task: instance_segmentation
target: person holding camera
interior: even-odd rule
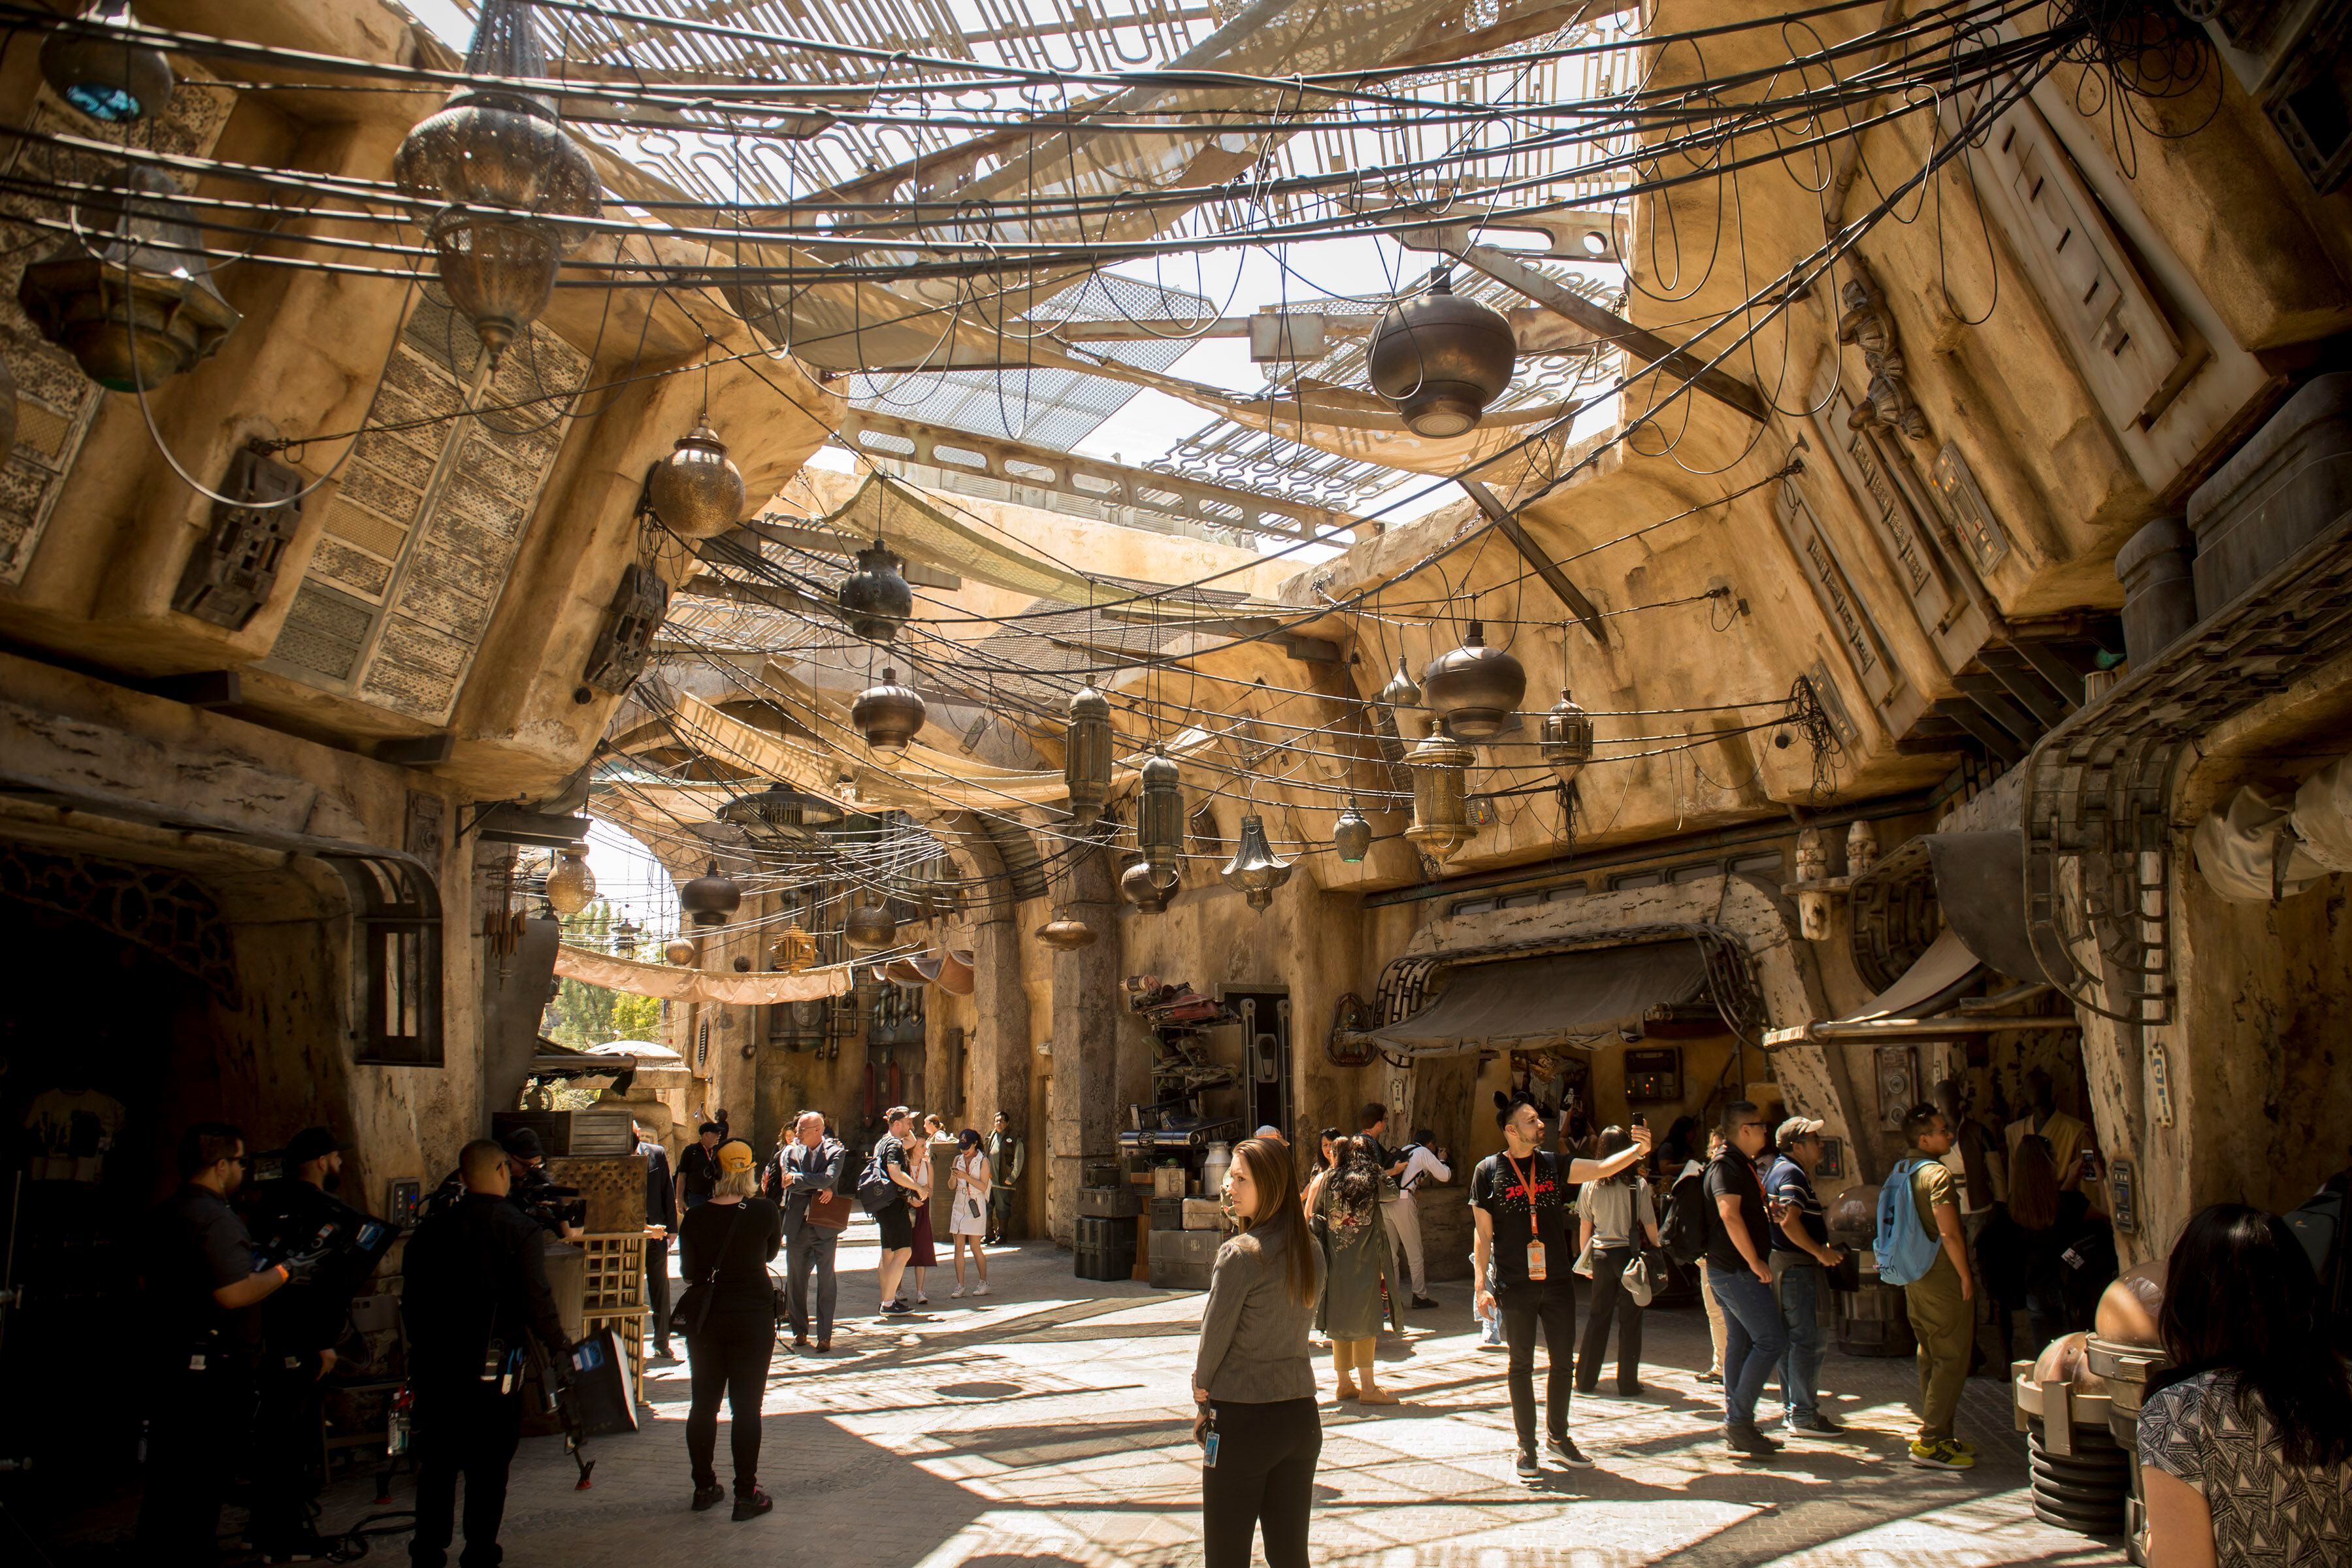
[[[782,1245],[782,1220],[775,1204],[760,1195],[756,1156],[750,1143],[732,1139],[720,1143],[712,1154],[719,1174],[709,1199],[686,1215],[680,1227],[681,1273],[689,1285],[677,1310],[688,1340],[691,1395],[686,1435],[694,1487],[692,1509],[704,1511],[726,1497],[714,1470],[718,1410],[722,1395],[730,1408],[735,1521],[744,1521],[769,1511],[772,1500],[756,1483],[762,1397],[775,1342],[775,1284],[766,1267]]]
[[[405,1247],[402,1312],[410,1350],[414,1449],[417,1465],[415,1526],[409,1551],[414,1568],[442,1568],[452,1539],[457,1476],[466,1479],[464,1568],[496,1568],[509,1466],[518,1447],[522,1412],[523,1371],[534,1341],[555,1377],[568,1370],[571,1345],[561,1323],[545,1269],[543,1229],[509,1199],[513,1177],[509,1151],[490,1139],[467,1142],[459,1158],[464,1196],[421,1224]]]
[[[311,1524],[311,1504],[319,1490],[319,1438],[325,1378],[337,1363],[335,1346],[348,1328],[351,1295],[346,1278],[314,1281],[314,1289],[274,1293],[260,1308],[263,1345],[257,1417],[252,1535],[267,1562],[303,1561],[327,1554]],[[320,1237],[351,1226],[356,1212],[334,1195],[342,1164],[341,1144],[330,1128],[313,1126],[299,1131],[280,1154],[281,1176],[256,1189],[248,1213],[249,1226],[275,1257],[298,1256],[315,1248]]]

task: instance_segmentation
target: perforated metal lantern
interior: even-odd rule
[[[1468,621],[1464,645],[1432,660],[1423,671],[1422,686],[1428,712],[1453,738],[1475,742],[1491,738],[1505,729],[1526,694],[1527,675],[1519,660],[1507,650],[1486,647],[1481,620]]]
[[[120,124],[152,118],[164,110],[175,83],[164,52],[137,38],[127,25],[135,21],[128,0],[97,0],[81,12],[79,21],[104,28],[104,33],[52,33],[42,44],[39,58],[43,77],[57,94],[79,112],[104,123]]]
[[[927,710],[923,698],[911,689],[898,684],[896,668],[885,668],[881,683],[863,690],[851,708],[852,722],[873,751],[889,759],[902,756],[917,733],[923,728]]]
[[[494,365],[550,303],[561,263],[559,242],[548,226],[536,221],[496,218],[454,207],[436,216],[427,232],[435,254],[437,276],[454,308],[467,320]]]
[[[1242,892],[1250,907],[1262,912],[1271,905],[1273,892],[1290,879],[1292,864],[1279,859],[1272,853],[1260,816],[1251,815],[1242,818],[1238,846],[1234,856],[1220,871],[1221,879]]]
[[[889,643],[912,612],[913,594],[903,574],[904,560],[877,538],[874,545],[857,552],[856,571],[840,584],[836,597],[852,633],[874,642]]]
[[[1181,856],[1184,828],[1181,773],[1177,763],[1164,755],[1155,754],[1141,766],[1137,801],[1137,847],[1144,863],[1172,885]]]
[[[772,783],[763,792],[734,798],[717,809],[716,818],[741,829],[748,839],[761,847],[781,847],[810,838],[813,828],[840,823],[845,816],[841,806],[824,797]]]
[[[1413,433],[1428,437],[1458,437],[1477,426],[1486,408],[1510,383],[1516,365],[1517,341],[1507,318],[1480,302],[1453,294],[1443,268],[1433,275],[1429,293],[1392,306],[1375,326],[1367,349],[1367,368],[1373,391],[1396,408]]]
[[[1165,910],[1175,888],[1176,879],[1171,871],[1165,885],[1160,880],[1155,869],[1148,861],[1139,861],[1129,867],[1120,878],[1119,889],[1123,898],[1141,912],[1160,912]]]
[[[709,426],[700,424],[675,442],[673,451],[654,467],[648,479],[647,498],[656,517],[672,531],[685,538],[708,537],[731,528],[742,518],[748,495],[742,475],[728,457],[728,448]]]
[[[43,335],[72,356],[89,379],[115,392],[155,386],[214,354],[242,318],[217,291],[202,250],[202,236],[173,183],[155,168],[135,166],[118,173],[108,188],[80,198],[72,212],[82,231],[48,257],[25,268],[18,289],[18,304]]]
[[[585,853],[577,847],[568,847],[558,851],[556,862],[544,879],[543,892],[549,905],[558,915],[568,916],[582,912],[595,896],[596,884]]]
[[[697,963],[698,951],[695,942],[688,939],[681,937],[672,939],[665,943],[663,952],[666,962],[676,967],[691,967]]]
[[[1541,722],[1539,752],[1545,763],[1550,767],[1562,785],[1572,784],[1593,755],[1595,732],[1591,718],[1572,698],[1568,689],[1562,688],[1559,703],[1547,711]]]
[[[885,903],[878,901],[863,901],[852,904],[845,919],[844,940],[852,950],[861,952],[877,951],[889,947],[896,941],[898,922]]]
[[[1078,827],[1090,826],[1099,818],[1108,792],[1112,769],[1114,739],[1108,699],[1089,686],[1083,687],[1069,700],[1066,742],[1066,778],[1072,817]]]
[[[740,907],[741,890],[732,879],[720,873],[713,858],[704,876],[690,880],[678,890],[679,906],[694,925],[707,928],[721,926]]]
[[[563,131],[552,99],[500,83],[463,87],[442,108],[410,129],[394,157],[393,176],[404,191],[429,205],[509,209],[514,213],[588,219],[601,215],[601,185],[585,152]],[[484,0],[464,66],[468,76],[544,80],[551,75],[532,10],[524,0]],[[556,239],[567,250],[585,238],[585,232],[575,228]]]
[[[1060,952],[1072,952],[1090,945],[1097,940],[1097,934],[1091,926],[1063,912],[1037,928],[1034,934],[1047,945]]]
[[[1466,770],[1475,757],[1469,748],[1442,732],[1432,719],[1428,734],[1406,756],[1413,794],[1412,817],[1405,836],[1439,861],[1454,855],[1473,835],[1467,820]]]
[[[1336,821],[1333,833],[1333,848],[1343,863],[1355,864],[1364,861],[1372,837],[1372,827],[1352,800]]]

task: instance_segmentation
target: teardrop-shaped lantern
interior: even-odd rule
[[[707,928],[723,925],[740,905],[741,894],[740,888],[732,879],[721,874],[713,859],[709,864],[705,875],[688,881],[678,890],[679,906],[694,925]]]
[[[688,539],[710,536],[733,527],[742,518],[748,492],[740,471],[728,457],[728,448],[709,426],[701,424],[677,440],[672,452],[653,468],[648,482],[648,500],[656,517],[675,533]]]
[[[772,943],[769,955],[772,969],[780,973],[797,973],[812,966],[816,960],[814,938],[800,926],[795,919]]]
[[[874,545],[857,552],[856,572],[843,581],[837,591],[837,600],[852,633],[869,641],[889,643],[910,615],[914,602],[911,588],[903,575],[904,560],[877,538]]]
[[[543,891],[549,906],[560,916],[574,915],[586,908],[595,894],[595,881],[584,851],[575,847],[559,850],[555,865],[544,878]]]
[[[1072,952],[1090,945],[1097,940],[1097,934],[1091,926],[1063,912],[1037,929],[1034,934],[1047,945],[1059,952]]]
[[[1590,714],[1573,700],[1568,689],[1562,688],[1559,702],[1545,713],[1540,729],[1540,755],[1564,786],[1572,784],[1584,766],[1592,759],[1594,746],[1594,725]]]
[[[1183,837],[1183,805],[1179,765],[1163,754],[1154,754],[1140,768],[1137,804],[1137,847],[1145,865],[1171,886],[1176,877]]]
[[[1376,701],[1394,718],[1405,712],[1421,707],[1423,698],[1422,688],[1412,679],[1405,657],[1400,653],[1396,672],[1377,695]]]
[[[1292,865],[1275,857],[1266,839],[1262,817],[1251,814],[1242,819],[1238,847],[1234,856],[1219,872],[1224,883],[1244,892],[1248,906],[1262,912],[1271,905],[1273,892],[1290,879]]]
[[[70,210],[79,231],[51,255],[25,268],[16,294],[20,307],[44,336],[72,356],[89,379],[113,391],[154,387],[213,354],[242,319],[219,293],[202,251],[203,237],[176,185],[160,171],[142,164],[111,175],[108,188],[82,195]]]
[[[1467,842],[1472,833],[1467,822],[1466,770],[1475,756],[1468,747],[1441,732],[1433,718],[1427,736],[1406,756],[1413,795],[1412,818],[1405,836],[1439,861],[1447,859]]]
[[[53,32],[43,43],[38,58],[44,79],[65,101],[91,119],[111,125],[154,118],[165,109],[175,80],[164,52],[139,39],[129,26],[135,22],[128,0],[96,0],[81,12],[79,21],[104,32]]]
[[[1084,686],[1070,699],[1066,740],[1066,778],[1072,817],[1078,827],[1091,826],[1099,817],[1108,796],[1112,769],[1113,737],[1108,700],[1090,686]]]
[[[1357,864],[1365,860],[1372,837],[1371,826],[1352,799],[1336,821],[1333,833],[1333,848],[1343,863]]]
[[[1137,861],[1122,874],[1119,884],[1120,894],[1139,910],[1144,912],[1160,912],[1164,910],[1174,889],[1173,876],[1164,887],[1157,877],[1153,867],[1147,861]]]
[[[453,206],[434,219],[426,236],[436,254],[436,274],[454,308],[472,325],[493,366],[550,303],[561,265],[561,246],[551,227],[530,219],[507,220]]]
[[[443,108],[409,129],[394,156],[392,174],[402,189],[422,203],[588,219],[601,215],[601,184],[586,152],[564,132],[552,98],[509,85],[512,80],[546,80],[550,75],[545,49],[529,0],[483,0],[465,61],[465,74],[478,79],[457,89]],[[557,236],[559,245],[568,249],[585,239],[584,230]]]
[[[678,937],[666,942],[663,951],[664,958],[669,964],[678,967],[689,967],[696,964],[698,957],[697,944],[689,939]]]
[[[1367,348],[1367,369],[1373,390],[1394,407],[1415,435],[1439,438],[1463,436],[1479,425],[1486,407],[1509,385],[1518,349],[1509,321],[1498,312],[1473,300],[1453,294],[1444,268],[1434,270],[1428,293],[1393,305],[1376,324]]]
[[[879,901],[861,901],[852,905],[845,918],[844,939],[853,951],[872,952],[890,947],[896,940],[898,923],[886,903]]]
[[[923,728],[927,709],[923,698],[913,689],[898,684],[896,668],[885,668],[881,683],[863,690],[850,710],[853,723],[874,752],[889,759],[902,756],[915,735]]]
[[[1428,711],[1454,739],[1475,742],[1492,738],[1507,726],[1525,695],[1527,678],[1522,663],[1507,650],[1486,647],[1481,620],[1468,621],[1464,645],[1433,659],[1424,669],[1422,683]]]

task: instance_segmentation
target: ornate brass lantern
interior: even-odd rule
[[[53,32],[43,43],[38,59],[45,80],[66,102],[90,118],[105,123],[123,123],[153,117],[165,108],[174,86],[174,76],[163,51],[137,39],[127,25],[135,22],[128,0],[96,0],[80,13],[80,22],[106,28],[105,34]]]
[[[845,919],[844,936],[847,945],[856,952],[872,952],[889,947],[896,940],[898,922],[884,901],[853,903]]]
[[[1423,687],[1429,712],[1454,739],[1474,742],[1491,738],[1504,729],[1524,697],[1528,677],[1520,661],[1506,650],[1486,646],[1481,620],[1469,620],[1463,646],[1433,659],[1423,671]]]
[[[584,851],[575,846],[559,850],[555,864],[543,879],[543,892],[549,905],[559,916],[575,915],[586,908],[595,894],[595,881]]]
[[[769,955],[772,968],[777,972],[795,973],[804,971],[814,963],[816,955],[814,938],[800,926],[795,919],[772,943]]]
[[[736,797],[718,808],[717,819],[739,827],[754,845],[773,849],[810,837],[812,828],[839,823],[845,816],[840,805],[824,797],[773,784],[757,795]]]
[[[561,262],[559,240],[548,227],[533,221],[496,218],[452,207],[433,220],[427,237],[436,252],[437,275],[454,307],[470,322],[494,365],[510,344],[550,303]]]
[[[739,470],[728,457],[728,448],[707,424],[700,424],[675,443],[673,452],[655,466],[648,481],[648,498],[655,514],[674,532],[685,538],[707,537],[733,527],[741,518],[746,505],[746,486]]]
[[[1097,934],[1093,928],[1064,912],[1038,928],[1034,934],[1048,946],[1059,952],[1072,952],[1090,945],[1097,940]]]
[[[1439,861],[1454,855],[1472,836],[1466,807],[1466,770],[1475,756],[1468,747],[1443,733],[1433,718],[1427,736],[1406,756],[1413,791],[1412,818],[1405,836]]]
[[[1271,905],[1273,892],[1290,879],[1292,864],[1276,858],[1269,847],[1261,816],[1252,814],[1242,818],[1238,848],[1219,873],[1226,884],[1244,892],[1248,906],[1262,912]]]
[[[1069,700],[1066,744],[1066,778],[1072,817],[1078,827],[1090,826],[1098,819],[1108,795],[1112,767],[1113,735],[1108,700],[1090,686],[1082,687]]]
[[[1352,799],[1336,821],[1333,835],[1333,847],[1339,859],[1344,863],[1356,864],[1365,860],[1372,837],[1371,826]]]
[[[610,938],[614,953],[625,958],[634,956],[638,944],[640,929],[633,922],[625,908],[623,917],[619,923],[611,928]]]
[[[1176,881],[1183,836],[1183,805],[1179,766],[1163,754],[1156,754],[1142,763],[1137,804],[1137,847],[1150,873],[1155,886],[1172,888]]]
[[[1158,879],[1154,868],[1149,861],[1137,861],[1122,874],[1119,884],[1120,893],[1129,902],[1141,912],[1160,912],[1165,910],[1175,887],[1176,878],[1172,871],[1164,886]]]
[[[877,538],[874,545],[857,552],[857,571],[845,579],[837,591],[837,599],[853,634],[874,642],[890,643],[913,609],[912,590],[902,574],[903,560]]]
[[[920,731],[926,718],[926,704],[919,693],[898,684],[896,668],[885,668],[881,683],[863,690],[851,709],[851,720],[873,751],[889,759],[902,756],[915,735]]]
[[[1368,346],[1367,367],[1373,390],[1397,409],[1411,430],[1425,437],[1448,437],[1465,435],[1478,425],[1487,405],[1508,385],[1516,366],[1517,341],[1507,320],[1486,305],[1452,293],[1444,268],[1433,270],[1429,293],[1392,306],[1375,326]]]
[[[1559,702],[1548,711],[1541,721],[1540,754],[1563,786],[1573,784],[1584,765],[1591,762],[1594,747],[1594,728],[1592,719],[1572,698],[1568,689],[1562,688]]]
[[[242,318],[217,291],[202,251],[201,234],[172,182],[156,169],[142,166],[122,171],[110,190],[78,202],[75,216],[85,230],[45,259],[26,267],[18,289],[19,306],[45,337],[69,353],[94,382],[116,392],[154,386],[212,355]]]
[[[698,954],[696,942],[681,936],[665,942],[663,952],[666,962],[676,967],[690,967],[696,964]]]
[[[734,881],[719,872],[714,858],[709,863],[705,875],[688,881],[678,892],[679,906],[696,926],[708,928],[722,926],[741,904],[741,891]]]

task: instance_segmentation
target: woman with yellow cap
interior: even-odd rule
[[[761,1403],[775,1340],[774,1282],[766,1267],[782,1244],[782,1215],[775,1204],[758,1194],[757,1160],[749,1142],[729,1139],[714,1151],[718,1175],[710,1199],[689,1212],[680,1226],[681,1273],[688,1287],[676,1311],[686,1330],[691,1376],[691,1404],[686,1429],[697,1511],[709,1509],[726,1496],[714,1470],[718,1410],[723,1394],[730,1411],[735,1521],[741,1521],[769,1511],[772,1500],[756,1483]]]

